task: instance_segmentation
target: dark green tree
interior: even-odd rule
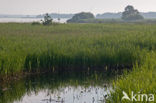
[[[125,10],[122,14],[122,19],[128,21],[140,20],[144,19],[142,15],[140,15],[139,11],[135,9],[134,8],[133,6],[129,5],[125,8]]]
[[[95,18],[93,14],[89,12],[80,12],[82,13],[75,14],[72,18],[67,21],[68,22],[78,22],[85,19],[94,19]]]
[[[48,25],[52,24],[52,20],[54,19],[50,18],[52,17],[48,15],[50,14],[46,13],[44,17],[43,25]]]

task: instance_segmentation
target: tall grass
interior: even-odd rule
[[[145,96],[143,101],[141,101],[141,98],[138,102],[138,97],[136,96],[137,101],[122,100],[123,94],[122,92],[125,91],[131,99],[132,94],[132,90],[135,94],[148,94],[146,95],[153,94],[155,97],[156,95],[156,76],[156,53],[154,52],[150,52],[152,53],[147,53],[144,59],[143,60],[143,64],[140,66],[137,65],[137,64],[133,67],[133,71],[129,72],[126,72],[126,70],[122,76],[117,79],[119,80],[114,81],[113,86],[114,89],[113,90],[111,93],[109,98],[108,99],[108,103],[110,102],[111,103],[130,103],[148,103],[150,102],[145,100]],[[154,101],[152,102],[149,103],[155,103]]]
[[[140,60],[145,53],[141,53],[142,50],[145,49],[148,51],[155,50],[156,44],[156,25],[144,24],[145,25],[139,24],[80,24],[62,24],[55,26],[48,26],[37,25],[33,26],[30,24],[6,23],[0,24],[0,74],[10,74],[23,71],[38,71],[50,69],[57,67],[66,67],[70,68],[75,67],[104,67],[108,66],[113,68],[118,66],[125,67],[129,67],[133,65],[136,61],[140,62]]]

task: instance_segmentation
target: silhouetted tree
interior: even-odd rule
[[[143,18],[143,16],[141,16],[138,10],[134,9],[134,7],[130,5],[128,5],[125,9],[125,10],[122,14],[122,19],[128,21],[138,20],[142,20]]]
[[[52,24],[52,20],[53,20],[49,15],[47,12],[44,17],[43,25],[48,25]]]
[[[58,18],[58,22],[60,22],[61,18]]]
[[[89,12],[80,12],[82,13],[75,14],[72,18],[67,21],[68,22],[78,22],[84,19],[94,19],[95,18],[93,14]]]

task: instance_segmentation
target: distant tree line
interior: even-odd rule
[[[73,14],[62,14],[54,13],[50,13],[49,16],[53,18],[71,18],[75,15]],[[47,14],[42,14],[44,15],[38,15],[35,17],[39,18],[42,18]]]
[[[67,23],[91,23],[89,22],[94,23],[99,23],[108,22],[105,20],[100,20],[95,18],[94,14],[93,14],[89,12],[80,12],[82,13],[78,13],[74,15],[71,19],[67,20]],[[141,15],[137,9],[134,9],[134,7],[130,5],[129,5],[126,7],[125,8],[124,12],[121,13],[122,15],[121,19],[124,21],[133,21],[142,20],[144,19],[142,15]],[[52,24],[53,19],[52,18],[48,13],[44,15],[44,20],[42,20],[42,24],[44,25],[48,25]],[[60,21],[60,18],[58,18],[58,21]],[[113,21],[115,20],[113,19],[111,20]],[[119,22],[121,21],[117,21],[115,22]],[[110,20],[108,21],[109,23],[110,21]],[[112,15],[114,14],[109,14]],[[35,22],[34,24],[36,24]]]
[[[134,9],[134,7],[130,5],[129,4],[126,8],[125,6],[125,11],[121,13],[122,17],[120,18],[125,21],[132,21],[143,20],[144,18],[139,12],[138,10]],[[72,18],[67,21],[69,23],[83,23],[87,21],[88,23],[88,21],[92,21],[97,22],[95,21],[99,22],[99,20],[95,19],[94,15],[92,13],[88,12],[83,12],[75,14]],[[109,14],[113,16],[112,17],[115,15],[111,14]],[[120,14],[120,13],[118,14],[119,16]]]

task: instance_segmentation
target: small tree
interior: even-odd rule
[[[43,25],[48,25],[52,24],[52,20],[53,20],[49,15],[47,12],[46,15],[44,17]]]
[[[60,24],[60,22],[61,18],[59,18],[57,19]]]
[[[138,10],[134,9],[134,7],[129,5],[125,8],[125,10],[122,14],[122,19],[128,21],[138,20],[142,20],[143,18],[143,16],[141,16]]]

